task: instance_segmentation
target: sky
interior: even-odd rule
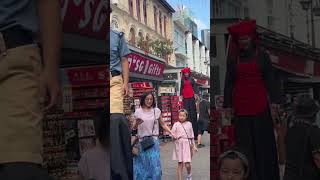
[[[198,27],[198,38],[201,39],[201,31],[199,30],[205,29],[209,29],[210,27],[210,0],[167,0],[168,3],[175,9],[177,9],[177,6],[178,4],[183,5],[188,8],[191,9],[192,12]]]

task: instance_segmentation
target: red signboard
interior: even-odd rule
[[[159,78],[163,78],[163,74],[165,66],[164,63],[159,62],[142,56],[134,53],[132,53],[128,55],[129,66],[130,72],[131,72],[147,76],[150,76]]]
[[[138,82],[134,83],[130,83],[130,84],[133,89],[148,88],[152,88],[152,86],[151,82]]]
[[[91,37],[98,39],[105,39],[107,31],[108,13],[107,11],[108,1],[102,0],[61,0],[61,8],[63,23],[63,31],[67,33],[76,34]]]
[[[70,85],[75,86],[84,86],[102,84],[108,84],[109,78],[108,69],[107,71],[107,66],[92,66],[90,67],[85,67],[71,68],[65,69]]]

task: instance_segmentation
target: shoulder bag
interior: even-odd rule
[[[147,136],[143,137],[143,139],[140,143],[143,150],[145,151],[153,147],[154,145],[154,140],[153,135],[154,127],[156,122],[155,109],[154,110],[154,122],[152,131],[152,135],[151,136]]]

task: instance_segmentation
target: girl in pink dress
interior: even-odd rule
[[[192,180],[191,171],[191,162],[193,151],[198,151],[198,150],[195,145],[193,127],[192,129],[192,124],[188,119],[188,112],[184,109],[179,111],[179,122],[177,122],[173,125],[172,132],[175,136],[176,140],[175,141],[175,145],[173,153],[173,160],[177,160],[178,162],[178,174],[179,180],[182,180],[183,164],[184,163],[187,170],[188,175],[187,180]]]

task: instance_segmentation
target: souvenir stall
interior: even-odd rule
[[[44,143],[43,147],[44,165],[47,169],[49,173],[54,179],[65,180],[70,180],[75,178],[78,173],[78,163],[83,153],[95,145],[95,134],[93,122],[93,117],[98,109],[105,107],[106,102],[109,95],[109,79],[108,67],[106,64],[106,54],[105,39],[108,31],[102,27],[107,27],[107,21],[96,22],[94,17],[107,16],[107,6],[103,0],[93,0],[90,5],[84,1],[75,2],[63,0],[61,4],[63,25],[63,44],[61,61],[60,78],[62,82],[62,87],[63,103],[57,109],[46,114],[43,121],[43,133]],[[83,22],[79,27],[79,22]]]

